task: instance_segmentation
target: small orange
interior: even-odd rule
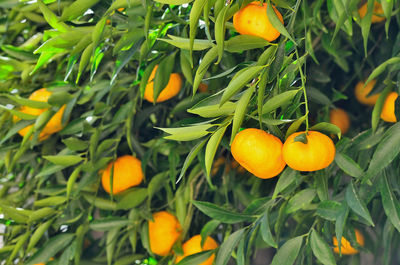
[[[156,102],[162,102],[167,100],[177,95],[179,92],[181,88],[182,84],[182,80],[181,76],[177,73],[172,73],[170,76],[169,81],[165,88],[162,90],[157,99]],[[158,65],[156,65],[152,71],[152,72],[149,78],[148,83],[145,88],[144,97],[146,100],[152,103],[154,102],[153,85],[154,87],[154,79]]]
[[[141,166],[141,161],[134,157],[129,155],[125,155],[120,157],[115,161],[108,164],[107,168],[102,172],[102,185],[105,191],[109,193],[111,192],[110,183],[110,179],[112,166],[114,165],[113,174],[113,194],[116,194],[125,190],[131,187],[137,186],[142,182],[143,178],[143,172]]]
[[[344,255],[350,255],[357,254],[359,251],[351,246],[350,242],[346,239],[347,238],[342,237],[341,242],[341,253]],[[359,230],[355,229],[356,242],[361,246],[364,246],[364,237],[362,233]],[[334,252],[339,254],[338,241],[336,237],[333,237],[334,251]]]
[[[235,29],[241,34],[257,36],[263,38],[269,42],[273,41],[279,37],[280,35],[279,31],[273,27],[267,15],[267,3],[260,4],[260,2],[256,1],[249,4],[234,14],[233,19],[233,24]],[[283,23],[283,18],[280,12],[273,6],[273,8],[280,21]]]
[[[208,85],[204,83],[200,83],[198,89],[201,93],[205,93],[208,92]]]
[[[173,246],[180,236],[182,231],[181,225],[175,216],[165,211],[161,211],[153,214],[153,221],[148,221],[149,236],[149,240],[151,251],[155,254],[161,256],[165,256],[169,254]]]
[[[195,235],[187,241],[182,245],[183,252],[183,256],[177,256],[176,263],[177,263],[187,256],[195,254],[203,251],[210,250],[214,249],[218,247],[218,245],[214,239],[210,237],[207,237],[204,243],[203,247],[201,247],[201,235]],[[210,257],[205,261],[197,265],[212,265],[215,257],[214,253],[211,257]]]
[[[50,135],[62,130],[63,126],[62,122],[62,118],[65,108],[65,104],[57,111],[43,128],[39,135],[39,140],[41,141],[47,139]],[[44,88],[42,88],[33,92],[29,97],[30,100],[42,102],[47,102],[50,97],[52,93]],[[24,113],[38,116],[49,109],[38,109],[26,106],[23,106],[19,111]],[[21,136],[25,136],[29,131],[33,125],[29,125],[18,132]],[[14,115],[13,120],[18,122],[19,118]]]
[[[375,1],[374,4],[373,10],[373,14],[371,19],[371,23],[376,23],[381,22],[385,20],[384,13],[382,6],[379,2]],[[362,18],[366,15],[367,11],[367,7],[368,3],[366,2],[365,4],[360,7],[358,11],[360,15],[361,19]]]
[[[274,177],[280,173],[284,169],[285,165],[282,156],[282,143],[279,138],[262,130],[253,128],[249,128],[239,132],[234,139],[231,146],[231,153],[236,161],[247,170],[259,178],[266,179]]]
[[[350,127],[350,119],[347,113],[347,112],[342,109],[338,108],[334,109],[333,108],[330,112],[330,122],[340,128],[342,134],[345,134],[348,130]]]
[[[385,121],[388,122],[393,122],[393,123],[397,122],[397,119],[395,115],[395,102],[398,97],[398,93],[395,92],[391,92],[387,97],[385,100],[380,117]]]
[[[365,87],[364,84],[366,82],[361,81],[356,85],[355,90],[355,95],[357,100],[361,103],[365,105],[371,106],[375,105],[375,104],[378,99],[380,94],[378,93],[370,95],[369,95],[375,85],[376,81],[377,80],[371,80]]]
[[[38,264],[33,264],[36,265],[45,265],[45,263],[36,263]],[[50,258],[50,261],[54,260],[54,258]]]
[[[290,167],[295,170],[302,171],[316,171],[327,167],[333,162],[335,155],[335,146],[332,140],[327,136],[319,132],[315,131],[308,131],[308,133],[305,132],[298,132],[294,133],[288,137],[283,146],[283,158],[286,163]],[[298,141],[294,141],[295,137],[304,133],[306,133],[307,144]]]

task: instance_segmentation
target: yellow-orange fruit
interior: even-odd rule
[[[371,19],[371,23],[376,23],[381,22],[385,20],[384,13],[382,6],[379,2],[375,1],[374,4],[373,10],[373,14]],[[366,15],[367,11],[367,7],[368,3],[366,2],[365,4],[360,7],[358,11],[360,15],[361,19],[362,18]]]
[[[208,92],[208,85],[204,83],[200,83],[198,87],[199,92],[204,93]]]
[[[342,134],[345,134],[348,130],[350,127],[350,119],[347,113],[347,112],[342,109],[338,108],[334,109],[333,108],[330,112],[330,122],[340,128]]]
[[[351,246],[350,242],[346,239],[347,238],[342,237],[341,242],[341,253],[344,255],[353,255],[358,253],[359,251]],[[356,229],[355,231],[356,241],[360,246],[364,246],[364,237],[360,231]],[[334,252],[339,254],[339,252],[338,241],[336,237],[333,237],[334,251]]]
[[[182,231],[181,225],[175,216],[165,211],[153,213],[153,221],[148,221],[149,237],[149,242],[151,250],[154,254],[161,256],[165,256],[169,254],[173,246],[180,236]]]
[[[183,252],[183,256],[177,256],[176,263],[180,262],[183,258],[203,251],[210,250],[214,249],[218,247],[218,245],[214,239],[210,237],[207,237],[204,243],[203,247],[201,247],[201,235],[195,235],[187,241],[182,245]],[[205,261],[197,265],[212,265],[212,264],[214,260],[215,256],[214,254]]]
[[[335,146],[332,140],[327,136],[319,132],[315,131],[308,131],[306,136],[307,140],[306,144],[298,141],[294,141],[295,137],[306,132],[298,132],[294,133],[288,137],[283,146],[283,150],[282,151],[284,160],[288,166],[295,170],[302,171],[314,171],[322,169],[327,167],[333,162],[335,155]]]
[[[285,165],[282,155],[282,143],[280,139],[260,129],[250,128],[242,131],[237,134],[234,139],[231,146],[231,153],[236,161],[247,170],[259,178],[266,179],[274,177],[280,173],[284,169]]]
[[[369,95],[375,85],[376,81],[377,80],[371,80],[365,87],[364,84],[366,82],[361,81],[356,85],[355,90],[355,95],[357,100],[361,103],[365,105],[371,106],[375,105],[375,104],[379,97],[380,93]]]
[[[65,104],[56,112],[44,127],[39,135],[39,140],[41,141],[47,139],[51,135],[63,129],[62,118],[65,108]],[[42,88],[33,92],[29,97],[30,100],[42,102],[47,102],[50,97],[52,93],[44,88]],[[19,111],[24,113],[38,116],[49,109],[39,109],[26,106],[23,106]],[[18,132],[21,136],[25,136],[29,131],[33,125],[29,125]],[[13,118],[14,121],[18,121],[20,119],[15,115]]]
[[[394,92],[392,92],[391,91],[385,100],[382,110],[380,118],[387,122],[397,122],[397,119],[395,115],[395,102],[398,97],[398,93]]]
[[[279,31],[274,27],[272,25],[267,15],[267,3],[259,4],[261,3],[256,1],[249,4],[234,14],[233,19],[233,23],[234,27],[240,34],[257,36],[263,38],[268,41],[273,41],[279,37],[280,35]],[[273,6],[273,8],[280,21],[283,23],[283,18],[280,12]]]
[[[113,194],[116,194],[130,188],[138,185],[142,182],[143,178],[143,172],[141,166],[141,161],[134,157],[129,155],[125,155],[120,157],[115,161],[108,164],[107,168],[102,172],[102,185],[105,191],[109,193],[111,190],[110,183],[111,170],[113,166]]]
[[[179,92],[181,88],[182,84],[182,79],[180,75],[176,73],[172,73],[170,76],[168,83],[164,89],[161,92],[157,98],[156,102],[162,102],[167,100],[177,95]],[[152,103],[154,102],[154,95],[153,91],[154,83],[154,79],[158,65],[156,65],[152,71],[152,72],[149,78],[148,83],[145,88],[144,97],[146,100]]]

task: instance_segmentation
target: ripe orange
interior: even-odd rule
[[[319,132],[315,131],[308,131],[306,138],[307,138],[307,144],[301,143],[303,142],[294,141],[295,137],[306,132],[298,132],[294,133],[288,137],[283,146],[282,152],[284,161],[286,162],[288,166],[295,170],[302,171],[314,171],[322,169],[327,167],[333,162],[335,155],[335,146],[332,140],[327,136]]]
[[[181,88],[182,84],[182,80],[181,76],[177,73],[171,73],[169,81],[166,87],[162,90],[157,99],[156,102],[162,102],[167,100],[177,95],[179,92]],[[145,88],[144,98],[148,101],[152,103],[154,102],[154,96],[153,92],[154,82],[153,82],[156,72],[158,65],[156,65],[153,70],[149,78],[148,83]]]
[[[143,179],[143,172],[141,166],[141,161],[134,157],[129,155],[124,156],[120,157],[114,162],[109,163],[106,169],[102,173],[102,186],[106,192],[110,193],[111,189],[110,184],[110,179],[112,166],[114,165],[113,174],[113,194],[116,194],[125,190],[131,187],[139,185]]]
[[[395,115],[395,102],[398,97],[398,94],[395,92],[391,92],[387,97],[385,100],[380,117],[385,121],[388,122],[397,122],[397,119]]]
[[[208,85],[204,83],[200,83],[198,87],[198,89],[201,93],[205,93],[208,92]]]
[[[377,80],[371,80],[365,87],[364,84],[366,82],[361,81],[356,85],[355,90],[355,95],[357,100],[361,103],[365,105],[371,106],[375,105],[375,104],[378,99],[380,94],[378,93],[368,96],[372,90],[375,85],[376,81]]]
[[[65,104],[55,113],[42,130],[39,135],[39,140],[41,141],[47,139],[50,135],[59,131],[63,128],[62,122],[62,118],[65,108]],[[42,88],[33,92],[29,97],[30,100],[43,102],[47,102],[50,97],[52,93],[44,88]],[[24,106],[18,111],[25,113],[38,116],[49,109],[38,109],[30,107]],[[21,136],[25,136],[29,131],[33,125],[29,125],[18,132]],[[19,118],[14,115],[13,120],[18,122]]]
[[[279,174],[284,169],[285,165],[282,155],[282,143],[280,139],[260,129],[250,128],[242,131],[237,134],[234,139],[231,146],[231,153],[236,161],[247,170],[256,176],[263,179],[271,178]]]
[[[160,256],[165,256],[169,254],[173,246],[180,236],[182,231],[181,225],[175,216],[165,211],[161,211],[153,214],[154,221],[148,221],[149,235],[149,240],[151,251],[156,254]]]
[[[330,122],[340,128],[342,134],[345,134],[348,130],[350,126],[350,119],[347,113],[347,112],[342,109],[338,108],[334,109],[333,108],[330,112]]]
[[[195,254],[203,251],[210,250],[214,249],[218,247],[218,245],[214,239],[210,237],[207,237],[204,243],[203,247],[201,247],[201,235],[195,235],[187,241],[182,245],[183,251],[183,256],[178,256],[176,260],[176,264],[177,263],[187,256]],[[215,256],[214,254],[205,261],[197,265],[212,265],[212,264],[214,260]]]
[[[373,10],[373,14],[371,19],[371,23],[377,23],[385,20],[384,13],[382,6],[379,2],[375,1],[374,4]],[[358,11],[360,15],[361,19],[362,18],[366,15],[367,11],[367,3],[368,5],[367,1],[365,4],[360,7]]]
[[[342,237],[341,242],[341,253],[344,255],[350,255],[357,254],[359,251],[351,246],[350,242],[346,239],[347,238]],[[364,246],[364,237],[360,231],[356,229],[355,231],[356,241],[360,246]],[[336,237],[333,237],[334,251],[334,252],[339,254],[338,241]]]
[[[273,41],[278,38],[280,34],[278,30],[272,26],[267,16],[267,3],[260,4],[260,2],[256,1],[249,4],[234,14],[233,19],[233,24],[235,29],[241,34],[251,35],[256,36],[263,38],[268,41]],[[283,18],[280,12],[273,6],[273,8],[280,21],[283,23]]]

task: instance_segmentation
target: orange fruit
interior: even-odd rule
[[[273,27],[267,16],[267,3],[259,4],[261,3],[256,1],[249,4],[234,14],[233,19],[233,23],[234,27],[240,34],[257,36],[263,38],[269,42],[273,41],[279,37],[280,35],[279,31]],[[273,8],[280,21],[283,23],[283,18],[280,12],[273,6]]]
[[[45,265],[45,263],[39,263],[37,264],[33,264],[36,265]],[[50,258],[50,261],[54,260],[54,258]]]
[[[397,122],[397,119],[395,115],[395,102],[398,97],[398,93],[394,92],[392,92],[391,91],[385,100],[380,117],[385,121],[388,122]]]
[[[285,165],[282,155],[282,143],[280,139],[260,129],[250,128],[239,132],[234,139],[231,146],[231,153],[236,161],[247,170],[256,176],[263,179],[271,178],[279,174],[284,169]]]
[[[385,20],[384,13],[382,6],[379,2],[375,1],[374,4],[373,10],[373,14],[371,19],[371,23],[376,23],[381,22]],[[368,5],[367,1],[365,4],[360,7],[358,11],[360,15],[361,19],[362,18],[366,15],[367,11],[367,3]]]
[[[342,237],[341,242],[341,253],[344,255],[350,255],[357,254],[359,251],[351,246],[350,242],[346,239],[347,238]],[[355,230],[356,241],[360,246],[364,246],[364,237],[360,231],[356,229]],[[334,252],[339,254],[338,241],[336,237],[333,237],[334,251]]]
[[[342,134],[345,134],[348,130],[350,126],[350,119],[347,113],[347,112],[342,109],[338,108],[334,109],[333,108],[330,112],[330,122],[340,128]]]
[[[183,251],[183,255],[181,256],[177,256],[176,261],[176,263],[180,262],[182,259],[190,255],[192,255],[203,251],[210,250],[214,249],[218,247],[218,245],[214,239],[210,237],[207,237],[204,243],[203,247],[201,247],[201,235],[195,235],[184,243],[182,246]],[[214,253],[211,257],[210,257],[205,261],[197,265],[212,265],[215,257]]]
[[[198,89],[201,93],[205,93],[208,92],[208,85],[204,83],[200,83],[198,87]]]
[[[110,184],[110,179],[112,166],[114,165],[113,174],[113,194],[116,194],[132,187],[139,185],[142,181],[144,177],[143,172],[141,166],[141,161],[134,157],[129,155],[125,155],[118,158],[114,162],[110,162],[107,167],[102,173],[102,186],[106,192],[110,193],[111,189]]]
[[[294,133],[288,137],[283,146],[282,152],[284,161],[286,162],[288,166],[295,170],[302,171],[314,171],[322,169],[327,167],[333,162],[335,155],[335,146],[332,140],[327,136],[319,132],[315,131],[308,131],[306,136],[307,140],[307,144],[302,142],[294,141],[295,137],[306,132],[298,132]]]
[[[376,81],[377,80],[371,80],[365,87],[364,84],[366,82],[361,81],[356,85],[355,90],[355,95],[357,100],[361,103],[365,105],[371,106],[375,105],[375,104],[379,97],[380,93],[369,95],[375,85]]]
[[[50,135],[59,131],[63,128],[62,122],[62,118],[65,108],[65,104],[57,111],[43,128],[39,135],[39,141],[47,139]],[[42,88],[33,92],[29,97],[30,100],[42,102],[47,102],[50,97],[52,93],[44,88]],[[24,113],[38,116],[49,109],[39,109],[26,106],[22,106],[19,111]],[[26,135],[32,127],[34,125],[29,125],[18,132],[22,137]],[[13,119],[15,122],[19,120],[18,116],[14,116]]]
[[[172,73],[170,76],[169,81],[165,88],[162,90],[157,99],[156,102],[162,102],[167,100],[177,95],[179,92],[181,88],[182,84],[182,80],[181,76],[177,73]],[[154,96],[153,92],[154,82],[153,82],[156,72],[158,65],[156,65],[153,70],[149,78],[148,83],[145,88],[144,97],[146,100],[152,103],[154,102]]]
[[[165,256],[169,254],[173,246],[180,236],[182,231],[181,225],[175,216],[165,211],[161,211],[153,214],[153,221],[149,221],[148,223],[150,248],[153,253],[161,256]]]

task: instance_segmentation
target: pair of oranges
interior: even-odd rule
[[[361,81],[356,85],[355,90],[355,95],[357,100],[361,103],[368,106],[374,106],[378,99],[381,93],[377,93],[370,95],[371,92],[376,83],[376,80],[372,80],[365,86],[365,82]],[[386,98],[382,110],[381,115],[381,119],[387,122],[398,122],[395,114],[395,102],[398,97],[398,93],[394,92],[390,92]]]
[[[173,246],[181,236],[182,230],[180,223],[175,216],[165,211],[161,211],[152,214],[153,220],[148,222],[150,247],[152,252],[160,256],[165,256],[171,253]],[[178,262],[187,256],[204,251],[214,249],[218,247],[218,245],[214,239],[208,236],[201,247],[201,235],[195,235],[188,240],[182,245],[183,255],[178,255],[176,261]],[[202,263],[199,265],[212,265],[215,256],[213,255]]]
[[[335,155],[335,146],[329,137],[317,131],[300,132],[294,133],[288,137],[283,145],[281,140],[273,135],[259,129],[254,128],[250,128],[241,131],[235,137],[231,146],[231,152],[235,160],[248,171],[260,178],[266,179],[274,177],[280,173],[284,168],[286,164],[294,170],[303,171],[316,171],[328,167],[334,159]],[[295,138],[303,133],[306,140],[303,142],[299,141],[295,141]]]

